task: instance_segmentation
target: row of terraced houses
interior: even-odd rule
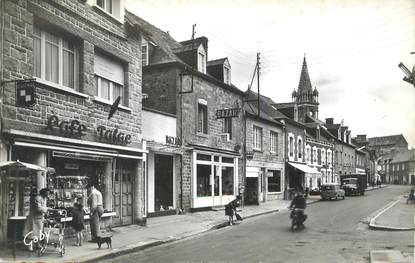
[[[314,189],[325,183],[338,183],[341,174],[359,173],[366,174],[371,182],[376,179],[375,157],[362,136],[352,139],[351,130],[342,122],[337,124],[333,118],[319,120],[319,92],[312,86],[305,56],[300,72],[299,85],[293,90],[291,102],[280,103],[250,90],[244,91],[232,84],[232,62],[227,58],[209,58],[208,37],[200,37],[178,42],[167,33],[125,9],[124,0],[2,0],[1,7],[1,119],[0,162],[17,160],[55,169],[54,175],[37,174],[31,184],[39,189],[46,186],[55,188],[55,201],[61,206],[71,205],[74,196],[82,196],[86,182],[93,182],[103,194],[104,206],[112,225],[145,224],[147,217],[192,211],[224,205],[241,193],[246,204],[258,204],[274,199],[289,199],[293,189]],[[25,217],[27,201],[28,182],[23,179],[15,180],[2,173],[1,193],[1,236],[4,241],[9,220]]]

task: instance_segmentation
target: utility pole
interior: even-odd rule
[[[260,117],[260,53],[257,53],[257,78],[258,100],[257,105],[258,103],[258,117]]]

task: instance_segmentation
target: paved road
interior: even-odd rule
[[[369,230],[365,222],[369,216],[384,206],[409,187],[391,186],[380,190],[369,191],[364,197],[346,197],[346,200],[338,201],[324,201],[312,204],[307,209],[308,218],[305,229],[294,233],[290,231],[288,211],[249,219],[238,225],[217,230],[201,236],[191,238],[119,257],[106,262],[213,262],[224,261],[229,262],[315,262],[369,262],[369,250],[380,249],[395,249],[408,253],[413,253],[414,232],[394,232]]]

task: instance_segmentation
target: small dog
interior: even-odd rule
[[[102,244],[105,243],[107,244],[108,248],[112,248],[112,236],[103,236],[101,237],[97,237],[97,242],[99,250],[100,249]]]

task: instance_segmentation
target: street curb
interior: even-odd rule
[[[375,223],[376,219],[388,210],[397,204],[402,198],[402,196],[400,196],[398,200],[393,201],[387,205],[383,208],[381,210],[378,214],[370,219],[369,225],[369,229],[376,230],[395,231],[414,231],[415,229],[415,227],[412,228],[392,227],[387,226],[379,225]]]
[[[83,259],[70,259],[64,261],[72,260],[75,262],[83,263],[87,263],[98,262],[103,260],[115,258],[115,257],[144,250],[153,247],[181,240],[187,238],[222,228],[228,226],[228,222],[224,222],[212,226],[208,228],[188,234],[183,235],[178,237],[174,237],[162,240],[158,240],[134,246],[115,251],[111,251],[105,254],[99,256]],[[249,218],[275,213],[281,211],[278,209],[274,209],[276,210],[272,210],[260,213],[254,214],[244,217],[244,219]],[[314,200],[307,203],[308,204],[319,202],[321,200]]]

